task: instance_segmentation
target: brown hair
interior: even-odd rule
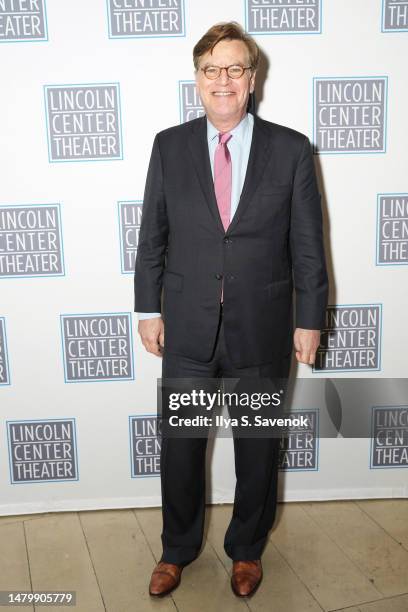
[[[218,43],[223,40],[241,40],[246,46],[248,51],[250,64],[253,70],[257,69],[259,61],[259,49],[254,39],[245,32],[240,24],[236,22],[223,22],[214,25],[207,31],[197,43],[193,50],[193,60],[195,69],[198,70],[199,60],[206,52],[211,52]]]

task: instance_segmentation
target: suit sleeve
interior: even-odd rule
[[[328,282],[323,241],[322,215],[321,208],[321,197],[319,193],[309,139],[305,137],[295,172],[291,210],[290,243],[296,299],[296,327],[307,329],[322,329],[324,325],[328,294]]]
[[[158,136],[156,135],[153,146],[147,176],[144,195],[142,217],[135,268],[134,283],[135,300],[134,307],[135,312],[154,313],[161,313],[161,295],[162,281],[169,229],[166,205],[163,187],[163,171]]]

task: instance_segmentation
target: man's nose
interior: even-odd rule
[[[221,85],[227,85],[229,81],[230,77],[228,75],[227,70],[226,68],[222,68],[220,72],[220,74],[217,80]]]

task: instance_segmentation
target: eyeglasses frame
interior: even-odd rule
[[[238,77],[232,77],[228,72],[229,69],[233,67],[239,66],[239,64],[232,64],[232,65],[225,67],[216,66],[212,65],[208,66],[207,67],[198,69],[203,72],[205,77],[209,80],[214,80],[218,79],[221,75],[222,74],[222,70],[226,70],[227,77],[235,80],[242,78],[246,70],[251,70],[254,68],[251,66],[245,67],[241,66],[239,67],[242,68],[242,74]],[[216,77],[212,78],[208,77],[205,73],[206,69],[210,67],[219,69],[219,73]]]

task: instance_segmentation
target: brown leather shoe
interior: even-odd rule
[[[251,560],[249,561],[234,561],[231,580],[231,586],[234,593],[240,597],[245,597],[254,594],[261,582],[263,575],[261,560]]]
[[[152,596],[156,596],[161,597],[171,592],[179,585],[183,566],[164,562],[159,562],[153,571],[149,587],[149,594]]]

